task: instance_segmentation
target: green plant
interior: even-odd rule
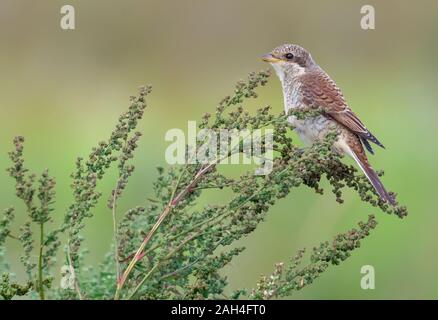
[[[29,280],[38,292],[41,299],[45,299],[45,287],[50,287],[52,278],[44,276],[49,274],[49,269],[53,263],[53,246],[57,246],[59,242],[58,237],[47,237],[44,231],[45,224],[50,221],[51,206],[53,203],[55,194],[54,190],[55,184],[55,180],[49,176],[47,169],[44,171],[38,181],[38,188],[35,187],[35,183],[36,175],[28,172],[24,165],[23,152],[23,148],[24,138],[19,136],[14,139],[14,150],[8,154],[13,165],[7,169],[9,174],[15,181],[16,196],[24,202],[27,211],[28,219],[21,228],[22,234],[18,237],[13,237],[21,242],[24,250],[24,255],[20,257]],[[32,235],[31,224],[37,224],[39,232],[38,250],[38,259],[36,263],[32,261],[31,254],[34,248],[34,240]],[[8,226],[13,218],[12,213],[12,209],[6,209],[4,218],[5,224],[2,232],[7,236],[11,236]],[[5,283],[8,278],[5,278],[2,283]]]
[[[227,280],[219,271],[245,248],[230,246],[254,230],[277,200],[286,197],[293,189],[304,185],[322,193],[320,182],[324,175],[332,186],[336,201],[342,203],[342,188],[347,187],[356,190],[363,201],[402,218],[408,213],[404,206],[390,206],[379,199],[365,177],[354,168],[341,162],[338,155],[331,152],[331,145],[336,137],[336,133],[329,134],[324,141],[302,151],[293,144],[289,134],[291,128],[285,125],[287,114],[272,115],[269,106],[258,109],[255,114],[249,114],[242,105],[245,100],[258,97],[254,89],[267,83],[269,71],[250,74],[247,81],[238,82],[232,95],[226,97],[218,104],[214,116],[205,113],[198,127],[218,133],[224,129],[247,130],[248,134],[264,128],[272,128],[275,132],[273,144],[274,156],[271,173],[264,175],[254,175],[252,171],[245,172],[238,178],[230,178],[222,172],[219,164],[224,158],[218,158],[207,163],[188,161],[183,165],[174,165],[167,168],[158,167],[158,177],[154,183],[154,195],[147,199],[148,205],[131,209],[121,215],[117,210],[117,204],[135,168],[130,163],[141,134],[135,130],[146,109],[146,97],[151,92],[151,87],[142,87],[137,97],[132,97],[129,109],[120,116],[117,124],[107,141],[100,142],[86,159],[78,158],[72,184],[74,200],[67,208],[63,224],[49,233],[45,232],[45,225],[50,221],[51,207],[54,200],[54,181],[45,170],[36,186],[35,175],[28,173],[23,160],[23,137],[14,139],[15,149],[10,154],[12,165],[8,170],[16,183],[16,194],[25,203],[29,219],[22,227],[20,236],[13,236],[9,226],[13,218],[13,209],[7,209],[0,224],[0,248],[4,248],[4,241],[8,236],[22,242],[24,250],[22,261],[29,280],[24,286],[12,282],[5,266],[1,286],[1,296],[6,299],[36,291],[41,299],[48,297],[52,299],[200,299],[223,298]],[[279,263],[270,277],[262,277],[253,291],[239,290],[227,298],[244,298],[263,299],[287,296],[311,283],[331,265],[343,262],[376,225],[375,217],[370,216],[367,222],[359,224],[359,230],[353,229],[344,234],[337,235],[332,243],[323,243],[313,252],[307,265],[300,266],[305,254],[301,250],[288,267]],[[102,195],[96,187],[113,163],[118,169],[118,177],[106,203],[112,214],[114,238],[113,249],[98,268],[84,266],[81,231]],[[60,247],[61,238],[65,238],[65,260],[74,284],[67,289],[51,286],[50,268]],[[231,200],[225,203],[200,207],[197,202],[205,189],[233,191]],[[31,255],[35,248],[32,224],[39,226],[38,259],[34,262]],[[245,137],[241,137],[239,143],[226,153],[225,158],[244,151]],[[298,110],[296,116],[314,115],[318,111]],[[189,148],[186,160],[192,160]],[[265,140],[261,148],[268,147]],[[200,140],[198,146],[206,141]]]

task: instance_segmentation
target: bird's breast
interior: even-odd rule
[[[322,140],[329,131],[331,127],[331,120],[321,115],[320,116],[303,119],[298,119],[294,116],[288,117],[288,122],[293,126],[303,142],[308,145],[312,145],[316,141]]]
[[[304,119],[298,119],[294,116],[289,116],[288,121],[293,127],[305,144],[311,145],[316,141],[324,138],[330,128],[331,120],[322,115],[315,117],[311,117]],[[298,108],[304,108],[308,107],[303,101],[301,91],[301,83],[299,80],[299,75],[296,76],[286,77],[282,80],[284,100],[284,107],[286,115],[291,109]]]

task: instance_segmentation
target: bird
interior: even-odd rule
[[[371,143],[383,148],[383,144],[369,131],[347,103],[341,90],[325,71],[316,63],[309,52],[301,46],[294,44],[284,44],[275,48],[269,53],[262,56],[262,60],[271,64],[282,84],[285,114],[288,114],[293,107],[305,110],[321,110],[320,115],[297,119],[295,115],[288,116],[287,120],[291,125],[306,145],[311,145],[317,141],[321,141],[334,127],[338,135],[332,147],[333,151],[343,155],[347,155],[353,158],[372,185],[381,199],[385,202],[395,205],[395,198],[387,192],[379,177],[370,164],[366,153],[365,148],[372,154],[374,153]]]

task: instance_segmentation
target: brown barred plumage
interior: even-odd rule
[[[323,110],[323,115],[315,118],[299,120],[294,117],[289,117],[289,121],[295,128],[305,142],[312,142],[323,137],[329,130],[330,124],[335,124],[340,134],[334,145],[334,149],[339,152],[348,154],[356,161],[379,195],[385,201],[395,205],[395,199],[389,195],[378,176],[369,163],[363,146],[373,154],[373,151],[369,141],[383,147],[382,143],[369,131],[347,104],[341,91],[327,73],[316,64],[310,54],[303,48],[296,45],[287,44],[276,48],[269,54],[262,57],[265,61],[270,62],[276,71],[282,83],[286,113],[290,108],[311,108]]]

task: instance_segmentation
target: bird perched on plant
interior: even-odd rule
[[[290,108],[299,108],[305,110],[322,109],[321,115],[300,119],[295,116],[291,116],[287,119],[295,129],[304,143],[309,144],[321,139],[334,127],[337,131],[338,137],[333,146],[335,152],[349,155],[356,161],[381,198],[381,199],[394,205],[396,200],[385,189],[378,176],[369,163],[364,147],[373,154],[373,150],[369,142],[384,147],[378,140],[365,126],[350,108],[346,102],[341,91],[325,71],[315,63],[309,52],[297,45],[285,44],[276,48],[270,53],[263,56],[263,60],[270,63],[275,70],[282,84],[285,111],[288,115]]]

